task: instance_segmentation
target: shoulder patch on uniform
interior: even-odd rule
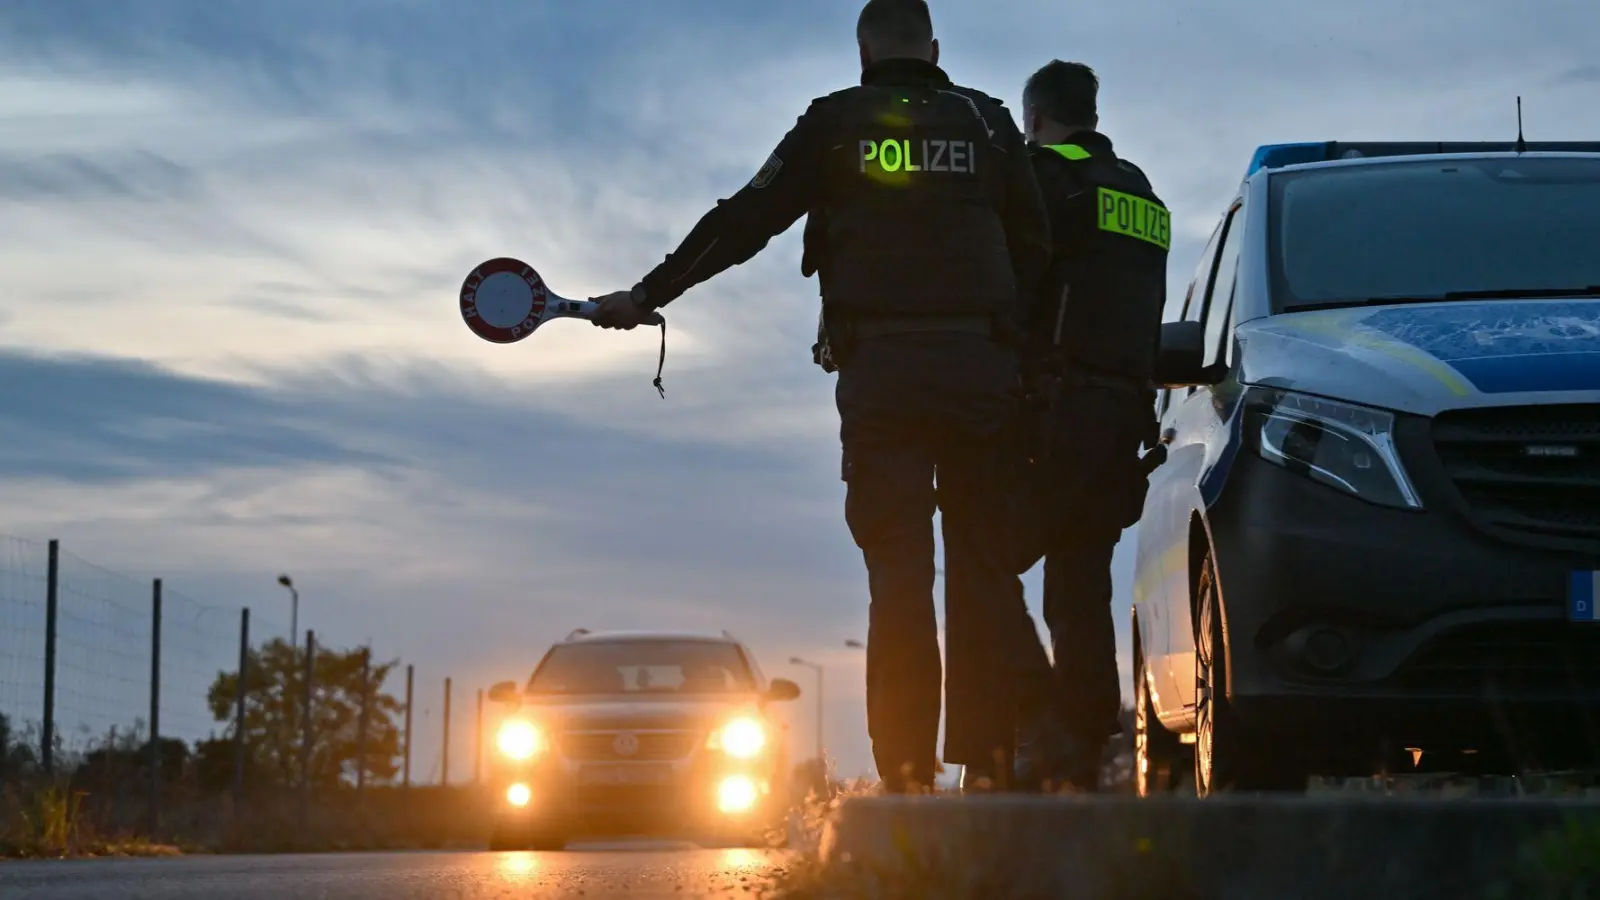
[[[777,175],[783,166],[783,162],[774,152],[769,155],[764,163],[750,182],[750,187],[759,189],[768,186]]]

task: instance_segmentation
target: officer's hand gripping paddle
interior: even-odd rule
[[[489,342],[507,344],[523,340],[548,321],[559,318],[592,319],[599,305],[593,301],[564,298],[550,291],[540,275],[529,264],[514,258],[502,257],[489,260],[476,267],[466,278],[460,291],[460,306],[463,319],[474,334]],[[653,383],[664,399],[661,379],[665,348],[665,319],[659,312],[652,312],[643,319],[642,324],[661,326],[662,335],[657,374]]]

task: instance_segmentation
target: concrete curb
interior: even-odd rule
[[[1205,800],[1122,797],[873,797],[847,800],[828,821],[819,853],[830,871],[877,884],[900,896],[1013,898],[1068,897],[1078,900],[1280,900],[1472,900],[1582,896],[1552,892],[1557,881],[1600,875],[1600,801],[1548,799],[1452,799],[1384,797],[1274,797],[1239,795]]]

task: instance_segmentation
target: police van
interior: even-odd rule
[[[1600,143],[1523,143],[1300,143],[1262,146],[1210,238],[1186,292],[1170,297],[1160,340],[1157,411],[1167,458],[1152,472],[1138,533],[1132,617],[1138,791],[1303,790],[1310,776],[1358,776],[1420,769],[1496,773],[1600,766],[1600,352]]]

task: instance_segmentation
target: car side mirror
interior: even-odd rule
[[[774,678],[770,683],[765,695],[765,699],[770,702],[784,702],[796,700],[801,694],[800,687],[793,681],[782,678]]]
[[[509,681],[503,681],[492,686],[487,694],[491,701],[499,703],[520,703],[520,692],[516,683]]]
[[[1167,322],[1161,326],[1159,346],[1154,368],[1154,382],[1164,388],[1180,388],[1199,385],[1214,385],[1221,381],[1220,373],[1204,365],[1205,349],[1204,323],[1192,321]]]

